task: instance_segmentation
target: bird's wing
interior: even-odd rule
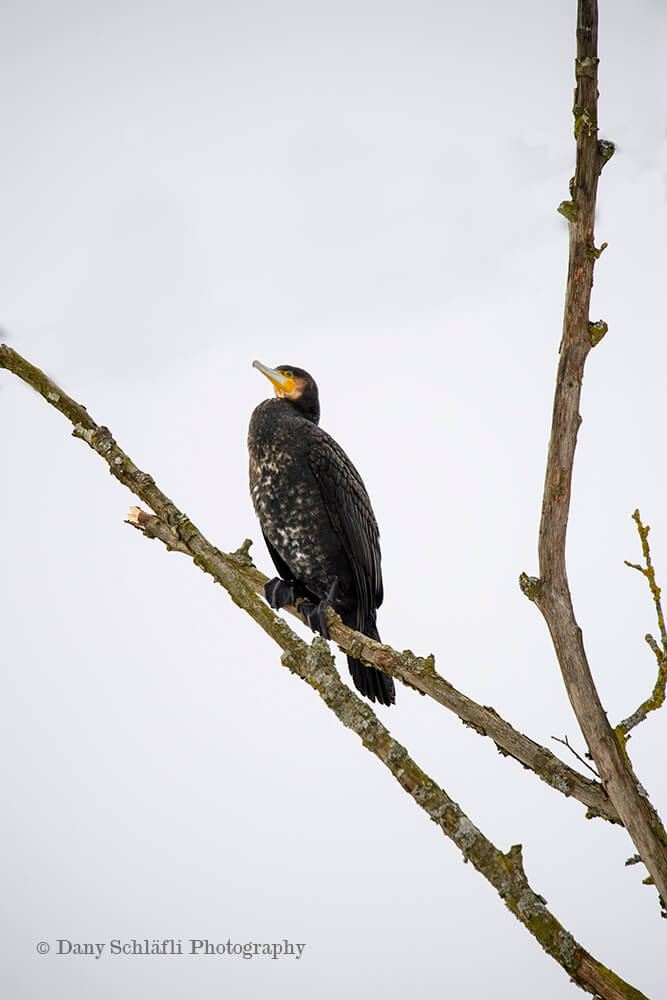
[[[358,598],[359,619],[357,627],[364,627],[382,602],[383,591],[378,527],[367,492],[357,470],[343,450],[327,433],[318,428],[309,452],[309,463],[318,483],[328,515],[342,543],[351,565]]]
[[[271,558],[281,578],[286,581],[293,581],[293,573],[272,544],[262,528],[262,533]]]

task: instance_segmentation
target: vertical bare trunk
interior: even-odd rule
[[[602,706],[587,661],[581,630],[576,622],[566,573],[565,548],[576,437],[581,421],[579,405],[585,361],[595,339],[596,329],[589,323],[589,309],[595,259],[599,254],[594,245],[594,221],[597,184],[602,168],[613,152],[613,145],[598,140],[597,115],[597,0],[578,0],[576,79],[574,112],[576,147],[576,170],[571,189],[572,200],[561,205],[561,211],[569,220],[569,260],[563,328],[545,482],[539,541],[540,582],[531,587],[531,595],[547,622],[559,661],[567,693],[606,790],[653,879],[663,900],[667,899],[667,841],[665,831],[632,770],[624,745],[611,728]]]

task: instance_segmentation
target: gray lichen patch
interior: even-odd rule
[[[454,833],[454,840],[466,856],[474,846],[479,835],[479,831],[473,823],[465,816],[461,816]]]
[[[528,920],[538,915],[544,913],[545,909],[544,905],[536,894],[527,887],[521,894],[517,903],[517,909],[524,920]]]
[[[80,423],[76,423],[73,428],[72,435],[87,441],[85,442],[92,446],[94,433],[95,433],[95,428],[89,428]]]
[[[571,934],[564,930],[561,930],[558,935],[560,951],[560,955],[566,968],[571,968],[576,964],[577,956],[577,944]]]

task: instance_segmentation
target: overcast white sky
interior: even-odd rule
[[[250,361],[301,364],[320,384],[323,423],[363,472],[381,526],[386,597],[379,630],[394,646],[435,653],[443,675],[542,743],[566,734],[583,750],[539,612],[518,592],[518,574],[536,571],[536,539],[566,273],[567,225],[556,212],[573,170],[574,0],[392,3],[46,3],[5,1],[0,20],[0,89],[2,100],[0,319],[8,341],[73,394],[216,544],[227,550],[252,536],[257,565],[270,571],[247,492],[246,421],[268,387]],[[192,563],[145,540],[122,522],[132,498],[41,399],[8,375],[0,377],[3,719],[4,967],[9,998],[267,997],[456,997],[566,1000],[576,989],[395,782],[304,686],[281,667],[276,649]],[[622,561],[640,555],[630,515],[637,505],[649,523],[660,580],[667,585],[667,520],[664,442],[667,14],[660,0],[602,0],[600,37],[601,134],[618,144],[601,182],[597,239],[610,245],[597,266],[592,319],[606,319],[610,332],[588,360],[569,543],[571,584],[592,667],[612,723],[632,711],[654,683],[654,664],[642,636],[656,629],[645,585]],[[530,882],[583,945],[652,998],[665,994],[664,925],[640,869],[623,867],[633,848],[623,831],[584,819],[584,808],[558,796],[434,704],[399,686],[397,707],[380,712],[392,732],[502,850],[521,841]],[[132,937],[306,942],[302,960],[39,956],[36,942],[128,940]],[[630,742],[637,769],[657,806],[667,813],[664,713],[647,721]]]

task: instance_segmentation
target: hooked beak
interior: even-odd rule
[[[290,394],[295,388],[295,379],[289,378],[278,371],[267,366],[254,359],[252,366],[266,376],[275,387],[277,395],[281,396]]]

